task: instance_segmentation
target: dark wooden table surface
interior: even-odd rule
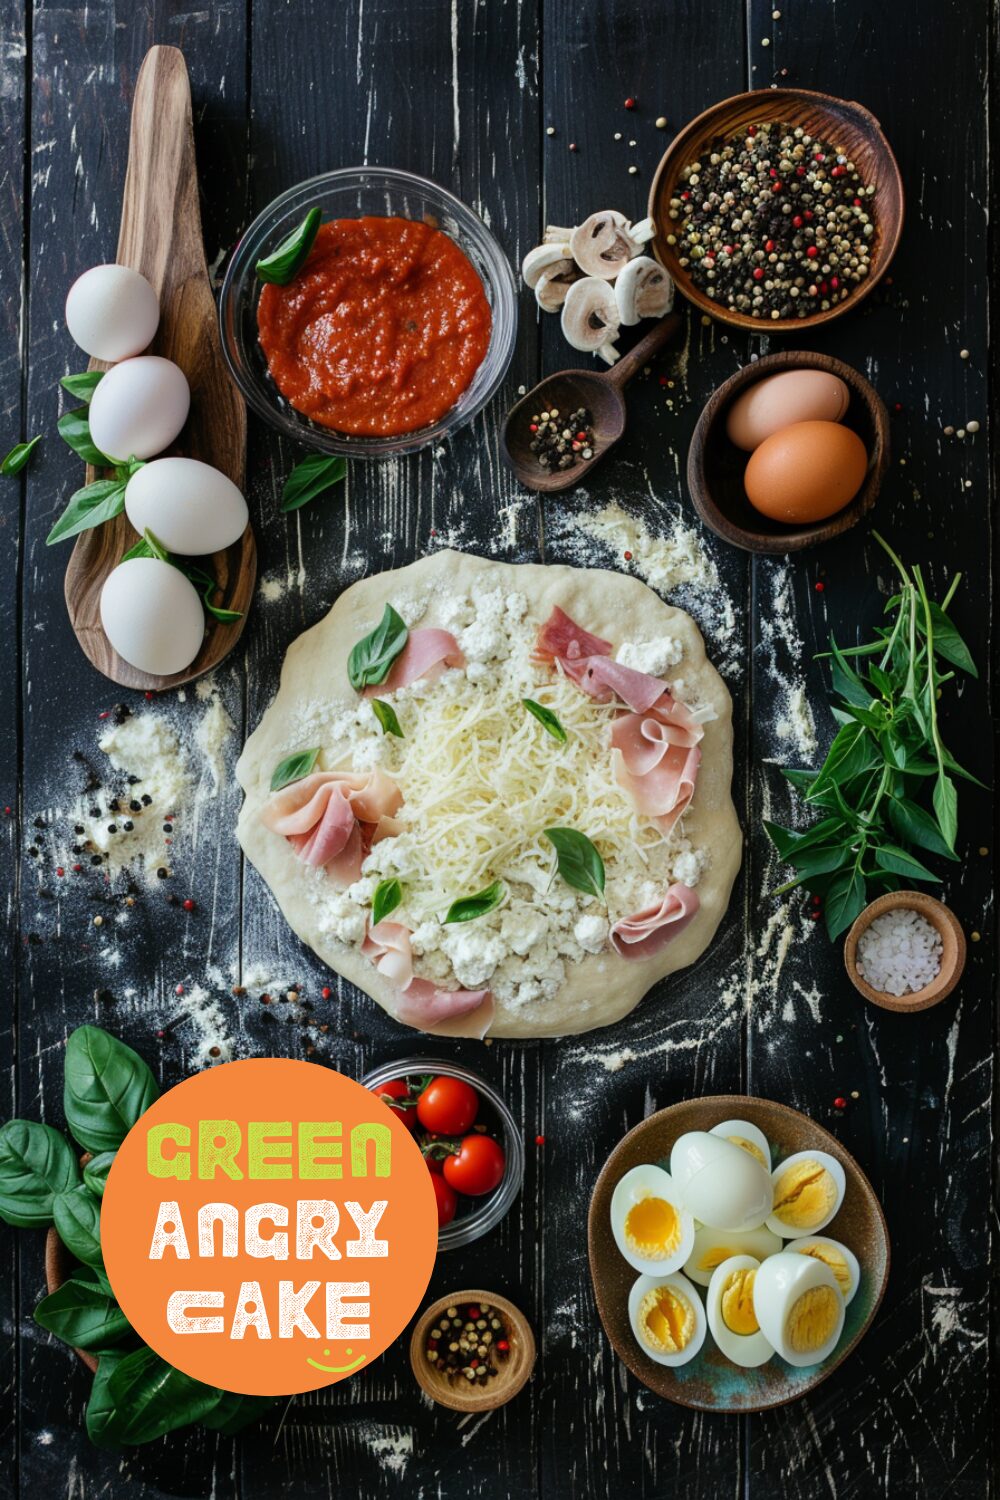
[[[814,653],[834,628],[843,644],[876,621],[888,577],[864,528],[813,554],[754,561],[706,536],[721,588],[688,599],[727,675],[737,706],[736,804],[748,836],[743,871],[715,946],[609,1034],[541,1045],[444,1045],[501,1085],[533,1144],[522,1199],[493,1236],[439,1264],[434,1289],[482,1283],[515,1297],[539,1331],[538,1373],[517,1403],[487,1418],[463,1420],[418,1400],[403,1350],[235,1442],[188,1432],[120,1459],[91,1449],[79,1426],[89,1383],[79,1362],[30,1322],[43,1283],[41,1234],[2,1234],[3,1491],[31,1496],[521,1496],[980,1497],[991,1493],[990,1321],[993,840],[989,795],[962,787],[961,860],[944,889],[968,930],[981,933],[957,997],[909,1019],[868,1009],[846,982],[839,956],[796,901],[777,923],[762,809],[784,819],[791,803],[778,767],[798,757],[780,727],[790,678],[805,680],[821,742],[832,733]],[[908,561],[924,562],[940,595],[955,568],[965,574],[955,614],[980,663],[987,661],[990,603],[986,87],[991,58],[989,0],[836,0],[632,0],[217,0],[207,5],[0,0],[1,446],[55,424],[59,377],[79,365],[61,316],[69,281],[115,251],[133,80],[150,43],[181,45],[191,68],[208,259],[217,271],[245,224],[280,190],[317,172],[364,161],[412,169],[444,183],[482,213],[515,263],[549,222],[567,224],[608,205],[638,217],[668,135],[716,98],[780,80],[861,100],[881,119],[903,167],[909,216],[890,285],[808,344],[859,366],[893,410],[893,464],[875,518]],[[83,776],[72,749],[93,752],[101,715],[123,696],[89,667],[71,636],[61,594],[66,555],[43,542],[81,468],[53,436],[20,480],[2,480],[0,795],[8,997],[0,1015],[0,1112],[61,1122],[62,1041],[76,1024],[97,1019],[141,1049],[168,1085],[193,1068],[184,1028],[156,1040],[178,982],[215,987],[237,1053],[310,1054],[350,1073],[413,1050],[415,1040],[346,988],[319,1012],[260,1005],[261,975],[294,983],[313,1001],[328,976],[293,939],[234,841],[238,794],[233,784],[207,805],[185,876],[200,904],[187,918],[154,891],[96,937],[91,919],[116,900],[86,874],[70,889],[26,850]],[[872,1178],[892,1227],[893,1265],[885,1306],[859,1350],[811,1397],[758,1419],[698,1415],[651,1398],[616,1362],[596,1320],[585,1256],[585,1205],[599,1164],[622,1133],[649,1112],[685,1096],[742,1090],[790,1103],[832,1128]],[[514,487],[497,454],[498,419],[518,388],[568,359],[554,320],[539,327],[530,293],[504,393],[445,449],[352,471],[342,494],[289,518],[276,508],[281,479],[299,454],[252,425],[248,484],[264,577],[275,581],[218,681],[238,741],[261,718],[287,645],[356,577],[411,560],[451,536],[463,547],[516,560],[578,560],[572,517],[614,501],[662,532],[688,506],[681,477],[688,438],[704,398],[767,343],[690,319],[684,355],[635,385],[627,438],[584,495],[540,507]],[[989,697],[982,678],[949,703],[946,729],[960,756],[990,779]],[[735,628],[720,652],[717,614],[723,595],[735,604]],[[942,434],[972,419],[982,430],[962,441]],[[795,938],[783,958],[778,933],[788,922]]]

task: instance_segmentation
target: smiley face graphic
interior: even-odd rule
[[[307,1358],[307,1364],[317,1370],[327,1373],[349,1373],[361,1366],[365,1361],[366,1356],[362,1355],[354,1359],[351,1363],[341,1366],[333,1366],[320,1363],[311,1358]],[[329,1357],[331,1353],[330,1348],[322,1350],[324,1357]],[[345,1351],[346,1356],[352,1356],[353,1350],[348,1347]]]

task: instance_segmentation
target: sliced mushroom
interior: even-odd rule
[[[613,280],[635,252],[628,230],[629,221],[618,211],[603,211],[591,215],[573,232],[569,242],[571,253],[585,275]]]
[[[633,258],[623,269],[614,284],[614,291],[622,325],[630,326],[638,323],[642,318],[663,316],[672,309],[674,290],[672,279],[662,266],[649,257],[640,255]]]
[[[540,277],[545,270],[563,259],[569,258],[570,252],[568,243],[553,242],[541,245],[531,250],[526,254],[522,263],[522,277],[528,287],[534,289]]]
[[[606,280],[596,277],[585,277],[570,285],[562,306],[561,324],[564,335],[573,348],[584,351],[598,350],[616,335],[621,320],[613,291]]]
[[[569,287],[580,278],[582,274],[573,259],[567,258],[558,261],[546,268],[536,282],[535,293],[538,304],[546,312],[556,312],[564,303]]]
[[[628,226],[628,232],[629,236],[636,246],[635,254],[641,245],[646,243],[654,237],[656,230],[653,218],[648,217]]]
[[[609,365],[613,365],[620,357],[620,352],[615,345],[614,339],[609,338],[596,351],[599,357],[605,360]]]
[[[566,228],[558,226],[547,225],[544,232],[543,243],[568,243],[574,232],[573,228]]]

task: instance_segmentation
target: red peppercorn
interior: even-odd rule
[[[156,1033],[157,1039],[163,1039],[166,1033],[163,1029],[159,1029]]]
[[[582,430],[577,432],[576,436],[576,440],[581,443],[587,440],[586,439],[587,435],[585,431]]]
[[[772,167],[769,171],[769,176],[773,179],[778,178],[778,170]]]
[[[776,194],[782,192],[783,185],[780,181],[776,181],[772,186],[772,193]]]
[[[775,247],[775,243],[773,239],[769,239],[765,241],[765,251],[769,253],[774,251]]]
[[[846,174],[846,167],[839,165],[832,169],[831,176],[838,178]]]
[[[689,191],[685,190],[680,195],[682,201],[689,201],[691,195]]]
[[[819,593],[823,593],[825,589],[825,585],[823,581],[819,580],[814,585],[814,590]]]
[[[757,131],[757,126],[753,124],[749,124],[747,128],[747,134],[752,137],[756,135]]]
[[[842,1096],[837,1096],[834,1100],[834,1107],[838,1109],[845,1109],[848,1101]]]
[[[821,915],[820,909],[816,909],[810,913],[811,919],[815,921],[820,919]]]
[[[796,168],[796,173],[797,177],[804,177],[806,170],[804,166],[800,165]]]
[[[79,864],[74,864],[72,867],[74,873],[80,873],[83,867]]]
[[[569,151],[574,153],[578,151],[578,147],[575,142],[571,142],[568,147]]]
[[[505,1340],[499,1340],[496,1345],[497,1349],[502,1352],[507,1352],[509,1348],[509,1343]]]
[[[533,433],[538,432],[538,424],[532,422],[529,426],[529,430]]]
[[[807,246],[806,254],[808,258],[813,259],[818,257],[819,253],[818,247],[814,245]]]
[[[323,999],[330,999],[332,994],[330,987],[324,986],[321,991],[321,995]]]
[[[177,984],[175,988],[175,993],[179,996],[184,994],[184,988],[183,984]]]
[[[57,867],[55,871],[57,877],[64,877],[65,872],[63,867]]]
[[[823,153],[815,153],[813,159],[818,162],[822,162],[825,161],[825,157]]]
[[[812,220],[814,217],[813,211],[809,210],[805,210],[804,217],[807,222]]]
[[[633,556],[632,552],[628,550],[624,550],[623,556],[626,561],[631,561]]]
[[[834,289],[839,289],[839,278],[835,276],[830,278],[830,286]]]
[[[633,97],[628,97],[624,102],[624,106],[626,110],[634,110],[636,107],[636,99]]]
[[[817,906],[821,905],[821,897],[818,895],[813,895],[812,900],[813,904]]]
[[[765,273],[763,267],[757,266],[752,273],[754,279],[758,281],[763,280]]]
[[[853,206],[858,207],[862,207],[862,199],[856,197],[853,200]]]
[[[535,1142],[536,1146],[541,1146],[545,1144],[545,1136],[541,1134],[535,1136]]]
[[[182,904],[183,908],[186,912],[191,912],[195,910],[195,902],[190,898],[186,898]]]
[[[144,696],[147,701],[151,701],[153,698],[153,691],[147,690],[144,694]]]

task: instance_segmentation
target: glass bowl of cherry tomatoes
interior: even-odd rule
[[[525,1162],[523,1139],[512,1113],[501,1096],[477,1074],[455,1063],[425,1058],[407,1058],[385,1063],[360,1079],[412,1132],[427,1163],[439,1208],[439,1251],[468,1245],[490,1231],[507,1214],[522,1186]]]

